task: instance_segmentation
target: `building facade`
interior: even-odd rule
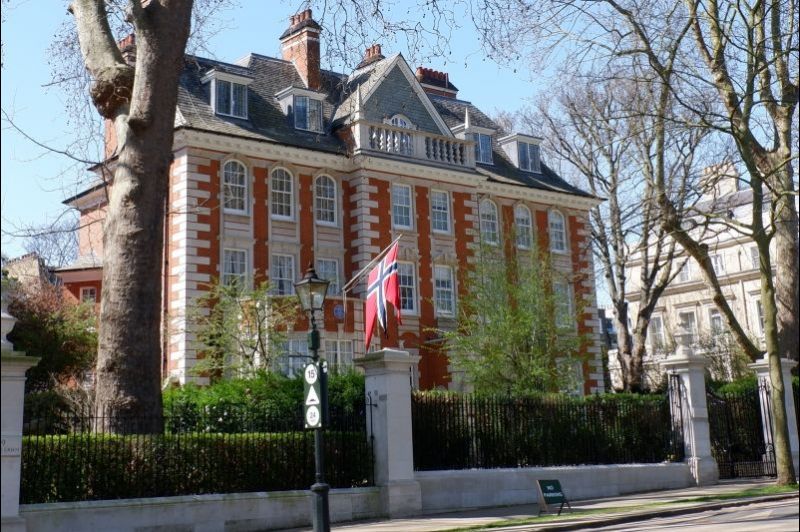
[[[730,164],[705,169],[703,179],[703,194],[695,207],[698,223],[693,235],[709,246],[709,252],[721,289],[737,320],[757,345],[764,346],[764,324],[759,267],[759,254],[754,241],[729,225],[704,223],[704,213],[722,215],[734,222],[749,224],[752,218],[753,194]],[[645,360],[646,381],[653,385],[661,379],[661,373],[658,362],[674,350],[673,334],[683,327],[691,334],[692,344],[705,352],[710,359],[710,368],[716,378],[731,379],[747,371],[745,365],[750,360],[737,360],[738,349],[721,313],[713,302],[712,295],[696,262],[690,257],[661,296],[652,315],[647,338],[648,355]],[[629,315],[636,315],[639,307],[638,290],[641,261],[631,261],[626,289],[630,296]],[[609,358],[613,382],[619,365],[613,356]],[[682,261],[680,254],[676,260]]]
[[[445,73],[410,67],[400,53],[385,57],[379,45],[370,46],[358,67],[348,75],[320,69],[320,28],[307,10],[290,18],[290,25],[281,37],[282,59],[250,53],[234,64],[187,56],[179,92],[165,240],[164,273],[165,375],[186,382],[202,349],[188,330],[187,311],[212,281],[254,283],[268,279],[275,293],[289,296],[309,263],[332,283],[323,318],[323,356],[343,365],[364,353],[363,283],[345,297],[340,288],[400,234],[399,270],[403,320],[399,327],[391,316],[387,334],[374,335],[372,347],[398,347],[421,356],[414,378],[421,389],[452,386],[452,369],[432,329],[453,327],[465,278],[480,240],[512,253],[529,254],[537,246],[548,251],[561,275],[560,286],[584,312],[576,320],[576,331],[587,336],[588,343],[580,371],[586,393],[604,390],[591,254],[588,245],[588,211],[599,200],[565,182],[541,161],[538,137],[507,132],[469,102],[457,98],[458,90]],[[81,254],[77,264],[60,272],[66,287],[77,296],[102,279],[102,224],[108,185],[101,184],[65,201],[82,213]],[[297,331],[289,331],[288,353],[306,353],[305,325],[298,322]],[[128,39],[121,46],[133,57],[135,44]],[[113,153],[114,139],[109,133],[107,153]]]

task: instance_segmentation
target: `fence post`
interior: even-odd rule
[[[798,432],[796,412],[797,405],[794,400],[791,371],[798,362],[785,358],[781,358],[781,365],[784,388],[784,399],[792,459],[795,472],[800,471],[800,443],[798,439]],[[747,366],[756,372],[759,384],[764,386],[768,393],[771,387],[768,356],[766,353],[763,358]],[[764,410],[769,403],[762,399],[760,403],[761,407],[762,423],[766,432],[772,427],[772,413]],[[773,434],[764,434],[765,443],[770,446],[773,441]]]
[[[692,475],[697,485],[716,484],[719,478],[718,465],[712,456],[704,371],[707,362],[704,357],[695,353],[690,345],[691,335],[687,330],[680,330],[675,336],[678,346],[674,355],[660,362],[666,372],[680,376],[683,432],[686,460],[689,464]]]
[[[353,362],[365,370],[365,390],[372,405],[367,407],[371,418],[368,422],[373,438],[375,484],[381,488],[384,512],[391,517],[419,514],[422,508],[421,489],[414,476],[410,370],[420,358],[403,351],[383,348]]]
[[[23,532],[27,529],[24,519],[19,516],[19,507],[22,431],[25,371],[39,362],[39,358],[25,356],[23,352],[14,351],[13,346],[6,337],[13,327],[16,320],[6,312],[5,296],[3,297],[2,308],[2,326],[0,339],[1,351],[1,361],[0,382],[2,402],[0,428],[2,435],[2,494],[0,500],[1,525],[3,532]]]

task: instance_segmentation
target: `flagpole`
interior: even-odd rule
[[[342,289],[343,293],[344,292],[348,291],[350,287],[361,279],[366,271],[372,267],[376,263],[383,258],[386,253],[390,250],[393,245],[401,239],[404,235],[401,233],[388,245],[373,259],[348,282]]]

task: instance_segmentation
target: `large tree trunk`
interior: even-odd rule
[[[127,83],[126,67],[109,31],[104,7],[100,1],[78,0],[73,6],[82,50],[88,69],[96,80],[92,90],[93,101],[102,115],[115,121],[119,143],[104,232],[104,261],[96,387],[96,399],[99,411],[105,418],[102,429],[118,432],[157,432],[161,430],[161,286],[164,221],[172,151],[177,91],[190,24],[192,0],[154,0],[142,6],[135,0],[131,2],[136,41],[136,62],[132,86]],[[130,90],[130,105],[117,95]]]

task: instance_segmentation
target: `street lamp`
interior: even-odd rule
[[[326,419],[325,410],[327,406],[327,385],[326,372],[319,361],[320,336],[316,326],[315,312],[322,310],[330,281],[318,278],[312,263],[310,263],[302,280],[294,284],[295,290],[303,310],[309,314],[311,327],[308,337],[308,347],[312,354],[312,363],[307,366],[304,375],[306,386],[310,391],[305,397],[306,426],[315,429],[315,482],[310,488],[314,495],[314,508],[313,523],[315,532],[330,532],[328,494],[330,487],[324,480],[323,430]],[[318,382],[319,398],[312,398],[316,394],[314,385]],[[317,411],[309,414],[309,410],[319,408]]]

